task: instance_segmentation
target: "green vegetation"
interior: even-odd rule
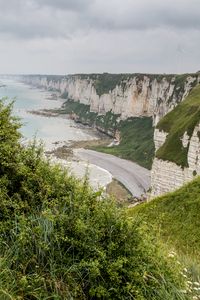
[[[62,109],[58,111],[59,113],[74,114],[75,121],[78,122],[82,123],[82,124],[96,127],[101,131],[109,135],[114,136],[115,134],[116,129],[118,128],[118,124],[117,119],[118,119],[120,115],[116,115],[111,112],[108,112],[104,115],[98,115],[98,114],[94,112],[90,112],[90,106],[77,102],[72,101],[74,100],[69,100],[64,103],[64,104]]]
[[[115,155],[125,159],[131,160],[136,162],[144,167],[150,169],[152,164],[153,159],[155,150],[154,148],[152,119],[148,117],[136,118],[131,118],[121,121],[117,121],[120,115],[116,115],[111,112],[112,111],[108,112],[104,115],[99,115],[96,113],[90,111],[90,106],[69,100],[65,103],[61,112],[70,114],[74,113],[78,116],[75,120],[84,124],[95,127],[99,130],[107,134],[115,136],[117,129],[120,133],[121,138],[119,146],[105,147],[99,146],[91,147],[91,149],[98,151]]]
[[[154,226],[156,232],[158,232],[163,241],[176,249],[180,253],[190,257],[191,261],[198,260],[199,262],[200,254],[200,220],[199,216],[200,206],[200,176],[192,182],[188,184],[176,191],[155,199],[145,204],[140,205],[129,211],[130,215],[137,214],[146,222]]]
[[[96,127],[103,131],[104,132],[113,136],[114,135],[115,135],[116,130],[119,129],[119,125],[118,120],[120,116],[121,115],[118,115],[114,114],[110,111],[103,115],[98,115],[95,122]]]
[[[199,217],[200,203],[200,176],[193,181],[174,192],[170,193],[158,198],[154,199],[147,203],[138,206],[128,210],[129,216],[140,218],[140,222],[147,224],[152,231],[171,252],[173,257],[175,251],[177,259],[186,265],[187,269],[186,274],[191,278],[189,281],[190,288],[197,289],[192,282],[200,282],[200,265],[199,261],[200,257],[200,221]],[[198,291],[198,297],[193,299],[199,299],[200,295],[200,288]]]
[[[93,126],[97,116],[97,113],[90,112],[90,106],[77,102],[72,101],[74,100],[67,100],[63,105],[63,107],[60,111],[59,109],[59,113],[68,114],[73,114],[73,113],[78,116],[77,117],[75,120],[78,122],[80,122],[85,125]]]
[[[167,137],[166,141],[160,149],[156,153],[156,157],[157,157],[163,160],[168,160],[174,162],[179,165],[187,168],[188,164],[187,160],[188,148],[183,148],[181,139],[186,131],[190,138],[191,137],[195,126],[199,123],[200,119],[200,84],[192,90],[187,98],[177,106],[174,110],[169,113],[158,123],[157,128],[164,131],[169,133]]]
[[[124,121],[120,121],[117,128],[120,132],[121,138],[120,144],[118,146],[106,147],[97,146],[92,148],[92,149],[106,153],[112,154],[120,157],[126,159],[136,162],[142,166],[149,169],[151,168],[155,150],[154,145],[153,138],[153,134],[152,119],[147,117],[141,118],[130,118]]]
[[[109,93],[109,91],[111,91],[118,85],[123,85],[123,81],[126,86],[126,82],[125,81],[131,76],[128,74],[114,74],[104,73],[100,75],[99,76],[96,80],[95,79],[94,86],[98,95],[100,96],[104,94]]]
[[[101,193],[92,191],[87,184],[87,178],[82,182],[70,176],[58,166],[51,166],[49,162],[43,159],[42,150],[34,145],[24,148],[19,143],[18,123],[11,115],[11,106],[5,107],[1,102],[0,112],[0,218],[0,299],[4,300],[13,299],[23,300],[46,299],[80,299],[128,299],[143,300],[147,299],[162,300],[182,300],[191,298],[182,290],[187,288],[184,277],[180,274],[181,268],[175,258],[168,258],[165,251],[160,247],[157,241],[144,226],[140,226],[138,220],[134,218],[128,218],[125,211],[117,207],[108,197],[100,201]]]

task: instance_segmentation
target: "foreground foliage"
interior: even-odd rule
[[[58,166],[51,166],[49,162],[43,158],[41,149],[31,145],[25,149],[19,143],[18,124],[11,115],[11,106],[5,107],[1,102],[0,111],[0,120],[4,119],[1,124],[0,155],[0,285],[0,299],[132,299],[140,300],[147,299],[161,300],[166,299],[189,299],[182,291],[185,287],[185,280],[180,274],[181,267],[174,259],[170,259],[144,226],[140,226],[136,219],[128,218],[125,212],[117,207],[110,199],[102,197],[100,192],[93,192],[89,187],[86,180],[81,182],[70,176]]]

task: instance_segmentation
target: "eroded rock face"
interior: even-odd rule
[[[187,147],[189,145],[187,160],[188,162],[188,167],[183,168],[179,166],[172,162],[162,160],[155,158],[152,166],[151,177],[151,183],[152,191],[151,196],[153,197],[165,194],[165,193],[173,191],[181,186],[186,183],[192,180],[196,175],[200,175],[200,125],[196,126],[190,139],[186,131],[182,138],[183,147]],[[156,128],[154,137],[157,148],[160,148],[165,141],[167,134],[160,131]]]
[[[99,114],[104,114],[109,111],[115,114],[120,114],[122,119],[126,119],[130,117],[137,117],[146,116],[153,117],[153,122],[155,126],[160,119],[170,111],[181,101],[186,97],[197,79],[197,76],[188,76],[183,83],[182,88],[177,84],[174,77],[154,76],[154,77],[146,75],[139,76],[135,75],[130,76],[130,78],[119,83],[111,90],[99,96],[97,93],[95,86],[95,80],[89,76],[86,78],[79,75],[74,75],[55,79],[49,79],[48,76],[25,76],[22,78],[26,83],[45,88],[49,90],[54,90],[60,92],[60,94],[67,94],[69,99],[85,104],[90,105],[90,110]]]
[[[163,131],[158,130],[160,129],[155,128],[154,133],[154,137],[155,151],[157,151],[165,142],[166,138],[168,134],[169,133],[167,133]]]

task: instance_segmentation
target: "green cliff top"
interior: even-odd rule
[[[158,123],[157,128],[164,131],[169,133],[164,144],[156,153],[156,157],[163,160],[168,160],[173,162],[183,167],[188,167],[187,157],[189,145],[185,149],[182,145],[182,141],[181,140],[185,132],[191,137],[194,129],[196,125],[200,122],[200,84],[192,90],[186,99],[177,106],[174,110],[169,113]]]

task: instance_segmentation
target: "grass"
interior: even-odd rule
[[[175,248],[178,252],[187,256],[194,261],[194,259],[199,260],[200,258],[200,220],[199,216],[200,206],[200,176],[192,182],[184,186],[178,190],[158,198],[129,210],[129,214],[133,215],[137,214],[139,216],[150,225],[154,227],[156,231],[160,236],[163,242],[167,243],[171,246]]]
[[[136,216],[140,218],[141,223],[149,224],[148,225],[164,246],[169,252],[177,253],[176,258],[187,267],[187,275],[190,279],[189,282],[200,282],[200,220],[199,216],[200,206],[200,177],[198,177],[193,181],[178,190],[161,197],[154,199],[147,203],[139,205],[128,210],[128,215],[135,218]]]
[[[98,146],[96,147],[92,147],[92,149],[98,151],[110,154],[126,159],[136,162],[142,166],[149,169],[151,168],[155,149],[154,150],[153,134],[152,119],[147,117],[141,118],[130,118],[124,121],[121,121],[118,126],[121,136],[121,140],[119,146],[105,147]]]
[[[174,110],[169,113],[158,123],[157,128],[164,131],[169,133],[164,144],[162,146],[156,153],[156,157],[163,160],[168,160],[174,162],[178,165],[184,167],[188,167],[187,156],[188,152],[188,148],[183,148],[181,139],[186,131],[190,138],[195,127],[199,123],[200,119],[200,84],[192,90],[186,99],[177,106]]]

